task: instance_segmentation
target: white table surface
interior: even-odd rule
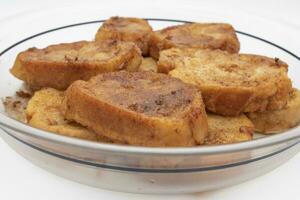
[[[63,179],[35,166],[20,156],[11,149],[0,139],[0,153],[1,157],[0,166],[0,200],[28,199],[33,200],[42,200],[52,199],[59,200],[74,199],[72,200],[87,199],[91,200],[98,199],[120,199],[124,200],[129,199],[133,200],[136,199],[163,199],[165,200],[170,199],[174,200],[179,199],[208,199],[212,200],[217,199],[229,200],[266,199],[279,200],[288,199],[299,199],[300,195],[300,153],[287,163],[266,175],[242,184],[220,190],[198,194],[182,195],[142,195],[122,193],[115,192],[93,188]],[[300,0],[278,0],[260,2],[256,0],[249,1],[227,0],[222,3],[230,4],[238,9],[239,3],[247,12],[280,22],[298,29],[300,29]],[[59,0],[43,1],[29,0],[25,1],[17,0],[0,0],[0,21],[15,17],[19,15],[48,7],[60,6],[65,5],[72,4],[76,1],[65,1]],[[220,5],[221,1],[198,1],[198,3]],[[195,1],[186,1],[186,3],[195,3]],[[84,0],[88,3],[90,1]]]

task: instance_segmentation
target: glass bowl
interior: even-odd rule
[[[7,116],[4,111],[3,105],[0,105],[0,126],[3,130],[0,135],[10,146],[23,156],[37,165],[61,176],[87,185],[121,191],[139,193],[185,193],[206,191],[236,184],[256,177],[266,173],[284,163],[298,152],[300,148],[300,131],[298,127],[289,130],[284,133],[266,137],[261,137],[252,141],[235,144],[212,146],[203,146],[187,148],[150,148],[98,143],[58,135],[30,127]],[[81,4],[68,7],[68,12],[65,12],[66,7],[42,10],[0,22],[3,31],[0,35],[0,97],[13,95],[22,84],[9,73],[9,69],[12,65],[18,52],[33,46],[44,47],[50,44],[80,40],[91,40],[102,22],[107,18],[117,14],[121,16],[133,16],[147,18],[155,30],[166,26],[195,21],[216,22],[230,22],[237,29],[238,36],[242,46],[241,52],[254,53],[280,58],[290,64],[289,73],[295,87],[300,87],[300,80],[296,78],[300,73],[300,58],[294,53],[300,44],[295,41],[299,34],[298,30],[262,18],[241,13],[231,13],[225,10],[213,10],[207,7],[201,9],[183,4],[173,5],[173,9],[163,8],[156,11],[150,1],[141,9],[135,9],[123,2],[117,7],[113,3],[105,4],[100,8],[90,5]]]

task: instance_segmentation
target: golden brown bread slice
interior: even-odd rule
[[[144,57],[141,64],[139,68],[139,71],[148,71],[157,72],[157,63],[153,58],[149,57]]]
[[[111,17],[110,19],[106,20],[97,32],[95,39],[97,41],[104,41],[110,39],[118,40],[123,41],[127,41],[134,42],[141,50],[143,55],[148,55],[148,44],[149,34],[152,33],[152,28],[146,20],[137,18],[123,17]]]
[[[152,146],[192,146],[198,144],[202,144],[207,134],[207,118],[201,94],[196,88],[177,79],[161,74],[150,72],[140,72],[130,73],[123,71],[124,72],[105,73],[92,78],[88,82],[82,81],[76,81],[67,90],[64,102],[65,112],[65,117],[70,120],[73,120],[87,127],[97,133],[113,140],[117,140],[131,145]]]
[[[208,119],[208,130],[209,134],[205,141],[205,144],[209,145],[224,144],[234,143],[252,140],[253,138],[254,126],[252,122],[244,115],[239,116],[235,117],[227,117],[216,115],[211,113],[207,113]]]
[[[158,60],[160,51],[174,47],[181,48],[185,47],[203,49],[220,49],[232,53],[236,53],[240,50],[240,45],[236,34],[234,28],[230,24],[218,23],[193,23],[189,24],[168,27],[161,30],[155,32],[151,34],[149,41],[149,48],[150,56]]]
[[[87,140],[102,142],[117,143],[121,143],[121,141],[111,140],[101,135],[98,135],[79,124],[65,120],[63,114],[62,103],[64,96],[64,92],[59,91],[51,88],[47,88],[36,92],[29,102],[25,114],[28,118],[28,122],[31,126],[62,135]],[[237,117],[223,117],[208,113],[208,135],[204,143],[208,145],[217,144],[224,144],[240,142],[250,140],[252,139],[253,125],[244,115]]]
[[[168,72],[172,76],[180,79],[187,83],[194,84],[201,90],[206,107],[209,111],[227,116],[237,116],[244,112],[251,112],[282,109],[286,105],[289,95],[292,90],[291,80],[287,77],[287,64],[276,58],[274,59],[262,56],[247,54],[231,54],[220,50],[180,49],[174,48],[161,52],[158,67],[158,72]]]
[[[31,48],[19,54],[11,71],[13,75],[29,84],[32,88],[37,89],[44,87],[50,87],[62,90],[67,88],[71,83],[77,80],[86,80],[100,73],[122,70],[137,71],[142,59],[140,51],[135,44],[128,42],[111,41],[99,42],[95,42],[79,41],[81,42],[68,43],[53,45],[43,49]]]
[[[250,119],[251,119],[255,126],[255,131],[266,134],[270,134],[279,133],[284,131],[290,128],[294,127],[300,123],[300,91],[296,89],[292,92],[287,104],[283,109],[274,111],[256,112],[247,114]]]
[[[50,88],[46,88],[48,89],[43,89],[39,91],[35,92],[34,96],[31,98],[27,106],[25,113],[27,117],[27,123],[32,126],[40,129],[56,133],[61,135],[83,139],[88,140],[103,142],[113,142],[110,140],[100,135],[98,135],[88,130],[84,127],[79,124],[65,120],[65,119],[62,113],[62,104],[64,93],[60,91]]]

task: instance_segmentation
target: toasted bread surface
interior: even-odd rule
[[[200,92],[193,86],[186,84],[179,80],[166,75],[150,72],[140,72],[130,73],[123,71],[124,72],[105,73],[92,78],[88,82],[82,81],[77,81],[70,86],[66,92],[66,96],[64,101],[65,115],[68,119],[73,120],[87,127],[97,133],[105,136],[113,140],[118,140],[131,145],[152,146],[193,146],[197,144],[202,144],[207,134],[207,120],[205,111]]]
[[[209,145],[224,144],[234,143],[252,140],[253,137],[254,127],[253,123],[244,115],[239,116],[235,117],[227,117],[216,115],[211,113],[207,113],[208,121],[208,130],[209,134],[205,141],[205,144]]]
[[[36,92],[29,102],[25,114],[27,117],[27,123],[31,126],[62,135],[81,139],[101,142],[116,143],[123,143],[120,141],[112,140],[102,135],[98,135],[79,124],[69,121],[64,118],[62,104],[64,96],[64,92],[59,91],[51,88],[47,88]],[[254,127],[250,120],[246,117],[244,115],[236,117],[224,117],[208,113],[208,135],[205,140],[206,145],[224,144],[233,143],[251,140]]]
[[[289,95],[292,90],[291,80],[287,77],[287,64],[278,59],[274,59],[262,56],[247,54],[232,54],[218,50],[181,49],[173,48],[162,52],[158,64],[158,71],[168,73],[172,76],[180,79],[187,83],[195,85],[201,90],[204,100],[207,109],[212,112],[227,116],[237,116],[244,112],[250,112],[282,109],[286,105]]]
[[[151,34],[149,41],[149,48],[150,56],[158,60],[160,51],[174,47],[180,48],[184,48],[188,47],[190,48],[205,49],[220,49],[232,53],[236,53],[240,50],[240,45],[236,34],[234,28],[230,24],[218,23],[190,23],[192,24],[187,24],[168,27],[161,30],[155,32]]]
[[[63,115],[62,103],[64,96],[64,92],[49,88],[36,92],[29,102],[25,113],[28,119],[27,123],[31,126],[62,135],[81,139],[101,142],[118,143],[123,143],[120,141],[112,140],[107,138],[102,135],[98,135],[79,124],[66,120]],[[253,125],[249,119],[243,115],[238,117],[224,117],[208,113],[208,135],[205,140],[205,145],[224,144],[233,143],[251,140],[253,131]]]
[[[139,71],[148,71],[157,72],[157,63],[153,58],[149,57],[144,57],[141,64],[139,68]]]
[[[139,50],[134,43],[116,41],[94,42],[80,41],[80,42],[57,44],[59,45],[52,45],[43,49],[31,48],[19,54],[11,71],[13,75],[29,84],[32,88],[37,89],[44,87],[51,87],[61,90],[65,89],[73,82],[77,80],[86,80],[100,73],[123,70],[133,71],[137,71],[141,62],[142,58]]]
[[[32,126],[43,130],[53,132],[57,134],[81,139],[88,140],[103,142],[113,142],[110,140],[100,135],[96,134],[77,123],[68,121],[64,117],[62,113],[62,104],[64,93],[60,91],[51,88],[47,88],[36,92],[35,93],[28,103],[25,113],[27,118],[27,123]]]
[[[283,109],[279,110],[271,111],[259,112],[249,113],[247,114],[250,119],[251,119],[255,126],[255,131],[266,134],[270,134],[279,133],[285,131],[290,128],[297,126],[300,122],[300,91],[296,89],[294,89],[294,90],[291,94],[287,104]]]
[[[104,22],[97,32],[95,39],[96,41],[115,40],[134,42],[140,49],[141,50],[143,55],[148,55],[148,41],[150,33],[152,33],[152,28],[146,20],[137,18],[123,17],[111,17],[111,18]]]

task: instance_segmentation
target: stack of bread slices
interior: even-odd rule
[[[297,125],[300,120],[300,92],[293,87],[288,75],[288,65],[279,59],[250,54],[239,54],[240,44],[234,29],[231,25],[222,23],[193,23],[174,26],[154,31],[146,20],[126,17],[112,17],[103,23],[97,32],[94,40],[52,45],[42,49],[31,48],[18,54],[10,73],[22,80],[35,91],[27,106],[25,112],[28,125],[59,134],[93,141],[131,145],[157,147],[187,147],[199,145],[212,145],[242,142],[252,140],[254,131],[266,134],[279,133]]]

